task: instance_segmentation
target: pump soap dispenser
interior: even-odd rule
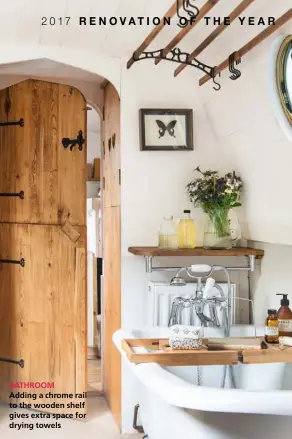
[[[288,294],[276,294],[284,297],[282,298],[281,302],[281,306],[278,312],[279,331],[279,335],[280,337],[287,336],[292,336],[292,312],[289,306]]]

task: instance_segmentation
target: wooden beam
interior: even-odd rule
[[[292,8],[291,8],[277,20],[276,20],[275,24],[268,27],[254,38],[245,45],[239,50],[238,50],[234,60],[237,60],[245,55],[262,42],[266,39],[281,27],[288,21],[292,19]],[[229,67],[229,58],[225,59],[215,70],[216,74],[220,72]],[[212,78],[208,75],[206,75],[200,79],[199,84],[201,86],[207,82]]]
[[[227,25],[223,22],[188,56],[188,61],[192,61],[195,58],[202,52],[221,34],[229,25]],[[231,24],[236,18],[240,16],[247,7],[256,0],[243,0],[229,15],[229,23]],[[182,64],[175,70],[174,75],[175,77],[187,67],[187,64]]]
[[[163,56],[165,56],[184,38],[201,20],[220,0],[208,0],[203,6],[200,10],[199,14],[194,22],[188,26],[183,28],[164,49],[163,52]],[[155,64],[157,65],[162,60],[160,59],[156,59]]]
[[[177,6],[182,7],[183,3],[183,0],[179,0],[178,6],[176,0],[174,3],[171,7],[166,13],[162,19],[160,24],[155,27],[148,36],[143,42],[137,49],[134,53],[136,57],[139,57],[157,36],[163,29],[165,25],[164,20],[168,18],[172,18],[177,12]],[[134,64],[134,60],[132,56],[127,64],[127,68],[129,69]]]

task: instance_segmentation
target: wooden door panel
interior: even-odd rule
[[[120,207],[104,208],[104,234],[105,238],[104,247],[104,265],[103,269],[104,277],[103,286],[104,284],[103,301],[104,327],[104,387],[105,395],[114,417],[119,426],[121,423],[121,359],[120,354],[113,343],[112,336],[121,326],[121,226]]]
[[[69,148],[64,149],[62,142],[63,137],[75,139],[80,129],[86,137],[86,102],[80,92],[72,87],[35,80],[28,80],[0,91],[0,121],[14,121],[24,118],[24,127],[16,126],[0,127],[0,193],[7,193],[24,191],[24,199],[7,197],[0,197],[0,222],[47,224],[63,224],[67,218],[74,225],[86,225],[86,210],[85,206],[86,196],[85,176],[86,144],[81,152],[76,146],[71,152]],[[10,104],[10,112],[5,114],[5,104],[9,98]]]
[[[115,88],[112,84],[108,84],[105,90],[105,112],[104,129],[105,147],[106,155],[105,153],[104,170],[105,176],[104,205],[105,207],[116,206],[120,206],[120,101],[119,96]]]
[[[16,359],[24,358],[25,364],[24,369],[0,362],[0,399],[7,401],[10,391],[8,382],[55,382],[55,389],[48,389],[53,393],[79,393],[87,391],[87,381],[86,364],[87,360],[86,289],[86,227],[76,227],[81,237],[74,244],[59,226],[0,224],[0,258],[18,259],[21,257],[25,259],[25,267],[9,264],[0,264],[0,326],[1,330],[0,345],[0,356]],[[33,393],[44,393],[44,389],[33,389]],[[51,411],[67,412],[71,410],[59,408]],[[69,400],[57,400],[66,404]],[[79,403],[85,399],[77,399]],[[80,412],[87,410],[80,408]]]
[[[103,206],[107,208],[111,206],[111,152],[109,146],[110,134],[110,119],[111,115],[108,109],[107,87],[106,86],[104,97],[104,110],[103,133],[103,144],[104,148],[103,155],[103,160],[102,164],[103,168]]]

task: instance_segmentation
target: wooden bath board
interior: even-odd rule
[[[169,347],[168,343],[168,339],[160,339],[156,338],[146,339],[124,339],[121,344],[122,348],[125,352],[130,362],[137,364],[146,363],[157,363],[166,366],[196,366],[219,365],[254,364],[279,363],[292,363],[292,347],[285,348],[282,350],[277,346],[268,345],[264,350],[261,346],[263,339],[262,337],[245,337],[241,338],[228,339],[234,349],[230,349],[225,345],[223,349],[218,349],[218,345],[222,339],[209,339],[211,342],[211,351],[206,348],[198,350],[174,350]],[[146,348],[149,352],[136,352],[140,348]],[[203,339],[203,344],[208,344],[208,339]]]

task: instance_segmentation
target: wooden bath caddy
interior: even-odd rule
[[[174,350],[169,347],[168,343],[168,339],[124,339],[121,344],[122,348],[125,352],[130,362],[138,364],[143,363],[157,363],[166,366],[195,366],[218,365],[255,364],[278,363],[292,363],[292,347],[281,349],[276,345],[269,345],[263,348],[264,339],[261,337],[245,337],[243,338],[229,338],[229,347],[225,345],[221,350],[220,345],[220,339],[203,339],[203,344],[209,345],[209,350],[207,347],[199,350]],[[136,352],[140,348],[146,348],[149,352]]]

